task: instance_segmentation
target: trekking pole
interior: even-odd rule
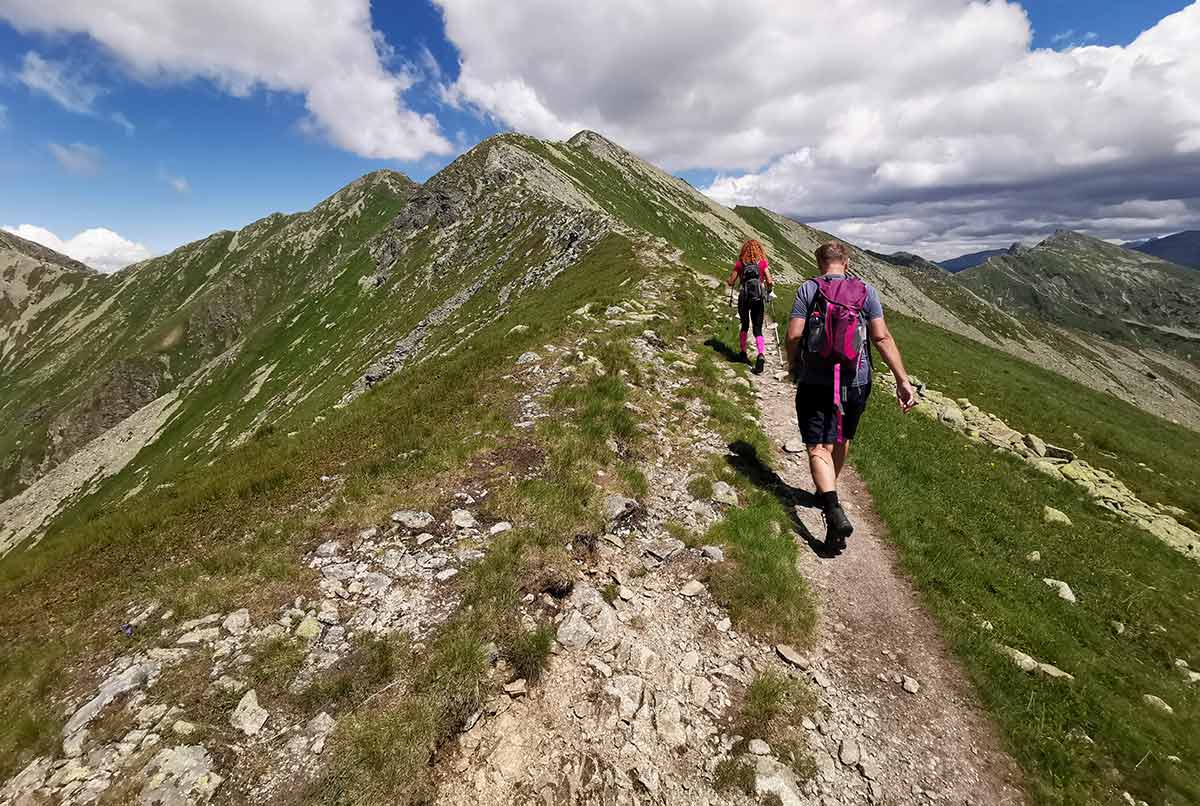
[[[781,365],[784,370],[788,370],[786,354],[783,343],[779,339],[778,323],[773,320],[772,325],[774,334],[781,361]]]

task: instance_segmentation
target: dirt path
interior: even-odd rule
[[[845,552],[831,557],[819,543],[824,535],[822,516],[807,491],[814,489],[804,454],[787,454],[779,475],[797,502],[796,512],[808,545],[802,547],[799,565],[818,597],[819,627],[811,659],[827,678],[825,697],[834,709],[834,721],[863,725],[860,742],[877,763],[884,803],[1024,804],[1019,786],[1020,772],[1012,758],[1000,749],[999,737],[965,676],[951,656],[932,617],[921,608],[916,591],[901,570],[863,481],[852,467],[847,467],[839,484],[842,502],[856,528]],[[761,404],[763,428],[779,447],[797,435],[792,384],[775,379],[777,359],[765,374],[752,379]],[[918,682],[915,694],[905,689],[905,676]],[[768,348],[772,356],[780,355],[768,330]]]

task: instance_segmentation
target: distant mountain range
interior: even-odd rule
[[[1200,268],[1200,230],[1190,230],[1159,238],[1123,243],[1124,247],[1148,254],[1189,268]]]
[[[1200,286],[1193,271],[1179,265],[1072,231],[1061,230],[1033,247],[1001,255],[954,276],[966,287],[1007,312],[1098,335],[1113,342],[1168,350],[1182,356],[1194,356],[1200,343]]]
[[[935,262],[937,265],[949,272],[956,273],[979,265],[993,257],[1009,253],[1016,245],[1005,249],[992,249],[975,252],[963,255],[947,260]]]

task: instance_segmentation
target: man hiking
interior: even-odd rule
[[[798,289],[787,331],[787,353],[797,385],[796,406],[799,429],[807,450],[811,472],[827,526],[826,545],[834,551],[841,551],[854,529],[838,500],[837,481],[870,394],[872,369],[868,339],[872,342],[895,377],[897,401],[905,413],[917,404],[917,395],[907,376],[898,349],[884,321],[881,303],[876,289],[857,278],[847,276],[849,264],[847,247],[837,241],[823,243],[815,252],[820,277],[805,281]]]
[[[764,309],[770,290],[774,284],[769,271],[765,251],[758,240],[750,239],[743,244],[726,284],[730,289],[740,280],[738,307],[740,322],[739,344],[741,361],[748,363],[747,348],[748,333],[753,323],[757,355],[753,371],[761,375],[765,366],[765,349],[763,333]]]

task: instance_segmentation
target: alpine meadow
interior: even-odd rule
[[[1052,61],[1066,53],[1100,75],[1093,9],[1053,44],[1039,4],[904,0],[905,15],[946,16],[963,74],[986,77],[962,109],[938,94],[945,62],[940,26],[896,49],[927,49],[928,96],[908,95],[878,113],[814,97],[757,107],[754,135],[731,141],[644,113],[643,103],[723,108],[717,96],[738,87],[713,55],[713,90],[676,86],[676,37],[659,8],[541,10],[520,49],[501,42],[529,20],[532,1],[465,9],[455,0],[398,11],[355,0],[248,10],[239,0],[215,4],[223,23],[135,1],[63,10],[0,0],[0,38],[28,52],[0,60],[0,141],[31,124],[30,99],[54,106],[52,150],[41,149],[74,183],[126,170],[138,149],[205,138],[250,148],[263,173],[236,177],[243,200],[208,189],[222,180],[164,159],[153,214],[231,216],[257,205],[260,182],[313,187],[344,151],[361,166],[304,200],[310,210],[273,214],[174,248],[153,249],[73,224],[0,229],[0,806],[987,806],[1200,805],[1200,274],[1193,230],[1195,172],[1152,156],[1119,162],[1150,102],[1056,155],[1058,173],[1001,179],[1022,125],[999,120],[983,157],[951,130],[986,109],[1019,69],[1084,82]],[[909,193],[888,185],[900,158],[861,176],[871,193],[838,197],[824,171],[885,149],[896,128],[942,104],[937,143]],[[810,101],[849,127],[872,121],[832,147],[761,158],[750,146]],[[260,143],[246,117],[183,133],[175,97],[214,109],[254,104],[255,126],[288,125]],[[1170,82],[1189,54],[1152,61],[1181,38],[1145,39],[1121,76]],[[1021,19],[1012,62],[975,45],[975,22]],[[1158,191],[1085,209],[1086,193],[1117,193],[1133,171],[1171,173]],[[782,32],[807,20],[837,26],[846,9],[739,10],[773,16]],[[89,205],[89,217],[123,216],[125,195],[55,195],[53,205]],[[660,70],[664,85],[598,92],[591,76]],[[698,46],[729,11],[692,9],[673,20]],[[1162,90],[1188,129],[1171,143],[1179,155],[1197,147],[1187,87]],[[29,206],[33,168],[0,154],[0,177]],[[881,3],[858,8],[853,31],[902,25]],[[823,74],[847,93],[883,66],[847,65]],[[805,395],[818,395],[833,437],[811,438]],[[637,25],[659,25],[662,51],[638,48]],[[560,73],[576,73],[588,100],[563,99]],[[77,59],[46,59],[35,50],[86,42]],[[594,45],[564,53],[575,26],[594,27]],[[1046,121],[1042,137],[1075,137],[1065,123]],[[247,32],[297,26],[252,45]],[[846,336],[856,351],[847,360],[829,345]]]

